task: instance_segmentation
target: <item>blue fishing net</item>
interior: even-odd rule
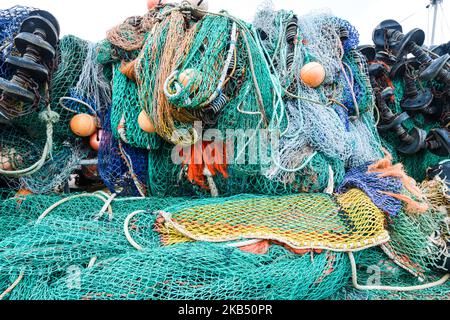
[[[344,193],[353,188],[357,188],[365,192],[379,209],[390,214],[392,216],[397,216],[403,207],[401,201],[385,194],[379,191],[388,192],[398,194],[400,194],[402,190],[402,183],[397,179],[390,177],[380,178],[376,173],[368,173],[368,164],[352,169],[348,172],[343,182],[338,189],[338,193]]]
[[[110,121],[110,111],[105,116],[103,123],[103,134],[101,140],[100,149],[98,155],[98,167],[99,173],[102,179],[111,192],[116,193],[120,196],[137,196],[142,195],[139,189],[144,190],[148,179],[148,151],[136,148],[126,145],[114,138],[111,128]]]

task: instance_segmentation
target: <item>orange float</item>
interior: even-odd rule
[[[34,193],[29,190],[25,189],[20,189],[16,194],[15,196],[16,198],[21,197],[25,197],[30,195],[34,195],[32,194]]]
[[[72,119],[70,123],[70,127],[73,133],[78,136],[83,137],[89,137],[95,133],[97,129],[97,123],[96,118],[88,114],[79,114],[75,116]]]
[[[151,133],[155,133],[156,131],[155,126],[154,126],[152,121],[148,115],[145,111],[143,111],[139,114],[138,121],[139,126],[144,132]]]
[[[200,72],[195,69],[185,69],[178,77],[179,82],[184,86],[182,87],[188,88],[190,85],[189,91],[192,93],[198,90],[202,82],[202,76]]]
[[[91,134],[90,141],[90,145],[93,150],[98,151],[99,151],[100,147],[100,144],[103,132],[101,131],[103,130],[98,130],[97,132],[92,135]]]
[[[311,62],[303,66],[300,73],[301,78],[304,84],[308,86],[308,87],[315,88],[319,87],[324,81],[326,76],[326,72],[323,66],[319,63],[315,62]]]
[[[153,10],[158,6],[165,4],[165,0],[148,0],[147,2],[147,6],[148,10]]]
[[[17,165],[15,164],[19,164],[23,163],[23,158],[19,155],[17,154],[16,149],[12,148],[9,150],[0,150],[0,169],[6,171],[13,171],[17,169]]]

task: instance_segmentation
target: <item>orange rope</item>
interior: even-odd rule
[[[268,253],[271,245],[273,244],[282,246],[286,249],[295,254],[300,255],[304,255],[312,252],[316,254],[320,254],[323,253],[323,250],[311,250],[307,249],[305,250],[301,250],[295,249],[285,244],[276,241],[264,240],[257,243],[240,247],[239,248],[241,251],[249,253],[263,255]]]

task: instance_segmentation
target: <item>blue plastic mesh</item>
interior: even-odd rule
[[[347,40],[343,41],[343,45],[345,53],[349,53],[348,52],[353,49],[356,49],[359,44],[360,38],[359,32],[357,30],[351,23],[346,20],[339,18],[335,17],[336,20],[340,26],[348,30],[349,34],[349,36]]]
[[[398,194],[402,192],[402,183],[397,179],[388,177],[379,179],[378,174],[368,173],[368,164],[352,169],[348,172],[343,182],[337,191],[340,193],[344,193],[352,188],[358,188],[365,192],[379,209],[394,217],[398,215],[402,209],[402,205],[401,201],[380,192],[380,190]]]
[[[98,158],[99,163],[98,166],[99,173],[102,179],[111,192],[116,193],[120,196],[137,196],[141,195],[135,183],[144,185],[148,182],[148,153],[143,149],[136,148],[120,143],[113,135],[110,123],[110,112],[105,117],[103,124],[103,131]],[[132,167],[132,173],[130,169]]]

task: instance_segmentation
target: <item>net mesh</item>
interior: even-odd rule
[[[143,251],[136,251],[127,240],[123,233],[124,221],[131,211],[146,208],[150,212],[170,205],[173,201],[182,202],[188,199],[152,198],[112,202],[113,214],[112,219],[107,213],[100,217],[98,213],[105,201],[95,197],[76,198],[61,205],[36,224],[37,217],[49,206],[63,198],[52,196],[31,196],[22,199],[12,198],[2,203],[1,220],[9,223],[2,224],[2,264],[0,268],[1,288],[6,287],[16,279],[19,274],[24,274],[23,279],[7,299],[156,299],[323,299],[335,292],[348,280],[349,263],[343,254],[329,252],[313,257],[296,255],[279,246],[273,247],[267,255],[253,255],[228,246],[203,243],[180,244],[168,247],[161,246],[159,234],[152,229],[157,216],[145,212],[130,219],[129,228],[132,238],[143,247]],[[96,257],[95,263],[90,265],[92,257]],[[297,285],[292,287],[294,279]]]
[[[116,65],[114,72],[113,83],[113,100],[111,110],[111,125],[113,134],[116,139],[120,139],[125,143],[131,146],[144,149],[155,150],[159,148],[161,143],[159,137],[155,134],[150,134],[145,132],[139,127],[138,118],[141,111],[138,96],[138,88],[135,82],[129,79],[123,74],[120,71],[119,65]]]
[[[367,247],[378,245],[389,240],[389,236],[384,229],[384,214],[375,207],[368,197],[358,190],[354,189],[334,200],[331,196],[318,194],[310,195],[301,195],[275,198],[271,197],[239,196],[235,198],[220,200],[204,200],[194,205],[190,204],[172,207],[161,213],[164,223],[164,242],[169,245],[180,241],[180,233],[189,239],[211,242],[222,242],[246,239],[269,239],[283,243],[297,250],[308,249],[351,250],[360,250]]]
[[[130,17],[109,31],[105,40],[94,44],[71,35],[61,38],[58,49],[58,66],[50,84],[50,108],[60,116],[50,113],[43,102],[35,113],[0,125],[0,171],[26,170],[40,159],[48,139],[48,123],[54,121],[51,147],[39,171],[6,180],[7,190],[0,191],[0,299],[77,299],[92,300],[141,299],[293,300],[308,299],[449,299],[449,284],[412,293],[373,290],[366,292],[353,289],[351,261],[346,253],[355,251],[359,283],[412,286],[439,279],[448,255],[448,202],[446,182],[438,179],[424,181],[419,188],[407,174],[422,183],[429,167],[443,160],[427,150],[410,157],[397,153],[398,138],[377,133],[376,106],[365,57],[358,51],[359,33],[348,21],[333,16],[330,11],[316,11],[302,17],[290,11],[276,11],[269,1],[258,9],[252,25],[222,12],[194,19],[190,11],[180,10],[175,4],[164,5],[141,16]],[[14,49],[10,42],[32,8],[18,7],[0,11],[0,77],[9,76],[3,60]],[[89,141],[73,135],[68,124],[76,113],[88,113],[97,116],[102,133],[98,154],[89,148]],[[91,194],[67,194],[69,177],[81,170],[93,170],[113,196],[101,191]],[[309,62],[319,62],[325,69],[326,78],[319,88],[308,87],[301,78],[302,67]],[[408,130],[417,125],[428,132],[439,125],[418,114],[405,123]],[[394,80],[396,95],[393,111],[399,114],[406,84]],[[156,132],[147,134],[140,128],[139,117],[144,110]],[[80,162],[98,158],[98,163],[87,167]],[[383,159],[384,147],[393,155]],[[188,160],[201,158],[200,164]],[[181,161],[173,161],[178,152]],[[121,198],[131,196],[148,198]]]

